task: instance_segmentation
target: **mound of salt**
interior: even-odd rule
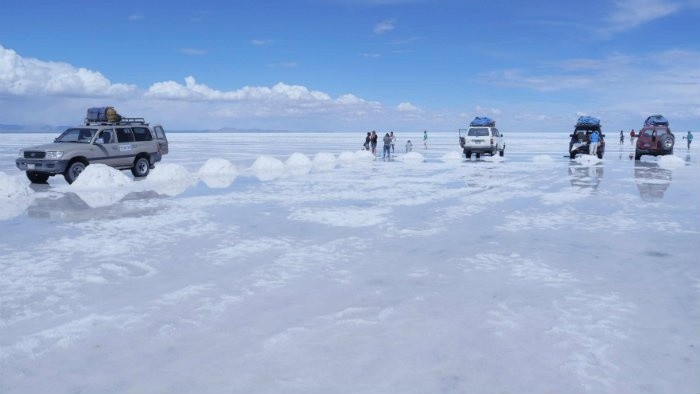
[[[198,172],[199,177],[209,188],[225,188],[231,185],[238,175],[238,171],[232,163],[225,159],[219,158],[210,158],[203,165]]]
[[[285,168],[284,163],[279,159],[269,156],[259,156],[250,168],[254,175],[261,181],[269,181],[278,178],[283,175]]]
[[[578,163],[584,166],[590,166],[602,163],[602,159],[599,159],[597,156],[593,155],[588,155],[582,154],[584,155],[577,156],[575,160]]]
[[[104,164],[91,164],[86,167],[73,183],[69,186],[69,190],[73,192],[89,206],[93,208],[103,207],[112,205],[120,201],[129,191],[129,187],[133,182],[127,176],[120,171]]]
[[[123,188],[132,182],[123,172],[106,165],[97,163],[99,164],[92,164],[87,166],[69,187],[71,191]]]
[[[6,220],[18,216],[23,213],[33,200],[33,191],[28,184],[15,177],[8,175],[0,171],[0,220]]]
[[[331,153],[324,152],[320,152],[315,155],[312,162],[313,167],[317,170],[322,171],[328,171],[333,169],[336,165],[336,157]]]
[[[674,169],[682,167],[686,164],[685,163],[682,158],[674,155],[665,155],[660,157],[659,155],[657,163],[660,168],[669,169]]]
[[[196,179],[181,165],[169,163],[159,164],[156,168],[152,170],[145,181],[143,186],[149,190],[153,190],[160,194],[171,196],[175,196],[184,192]]]

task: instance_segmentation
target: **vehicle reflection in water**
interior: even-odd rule
[[[134,192],[126,194],[119,202],[113,205],[93,208],[77,194],[72,192],[64,193],[50,193],[45,196],[35,198],[31,205],[26,210],[27,215],[32,218],[66,221],[81,221],[97,219],[111,219],[127,217],[138,217],[149,216],[157,212],[157,207],[144,203],[144,207],[135,209],[133,205],[127,208],[121,203],[131,200],[141,200],[157,198],[164,198],[154,191],[146,191],[144,192]]]
[[[596,191],[602,179],[604,172],[604,168],[602,164],[592,165],[582,165],[574,161],[570,161],[568,169],[571,185],[576,187],[585,188],[590,188]]]
[[[658,201],[663,199],[665,192],[671,184],[672,178],[672,174],[671,170],[661,168],[655,163],[651,162],[635,161],[635,181],[641,197],[645,201]]]

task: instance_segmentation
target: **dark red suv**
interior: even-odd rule
[[[668,122],[662,115],[653,115],[648,117],[638,135],[635,152],[635,160],[639,160],[642,155],[653,155],[653,156],[673,154],[673,149],[675,142],[675,137],[669,127]]]

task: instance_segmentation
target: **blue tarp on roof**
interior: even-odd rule
[[[478,126],[495,127],[495,121],[487,117],[476,117],[471,121],[470,126]]]
[[[647,125],[666,125],[666,127],[669,123],[667,119],[661,115],[651,115],[646,119],[644,124]]]
[[[580,116],[578,119],[576,126],[600,126],[600,120],[597,118],[590,116]]]

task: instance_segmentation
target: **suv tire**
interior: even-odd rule
[[[499,156],[502,157],[504,156],[505,147],[503,147],[499,152]]]
[[[149,174],[150,166],[150,162],[148,158],[144,156],[137,157],[131,170],[134,177],[144,177]]]
[[[661,146],[663,150],[670,151],[674,150],[673,149],[674,144],[674,140],[672,136],[667,134],[661,137],[659,141],[659,145]]]
[[[85,162],[78,160],[70,162],[64,173],[64,177],[67,183],[72,184],[77,178],[87,165]]]
[[[47,173],[32,171],[26,171],[27,178],[32,182],[30,183],[42,184],[46,184],[48,179],[50,175]]]

